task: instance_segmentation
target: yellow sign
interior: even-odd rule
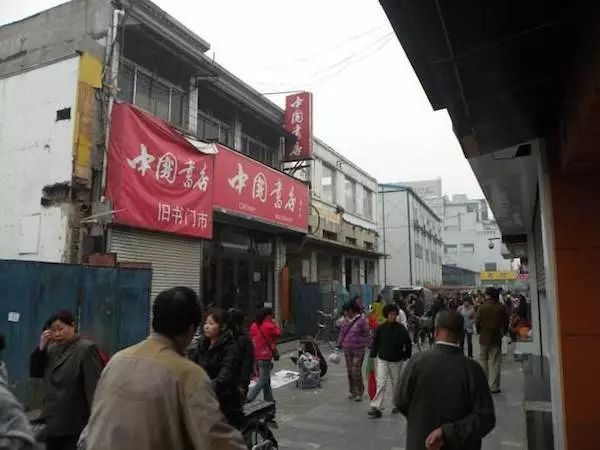
[[[517,279],[517,272],[513,271],[482,271],[480,274],[481,281],[496,281],[513,280]]]

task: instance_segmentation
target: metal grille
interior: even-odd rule
[[[109,251],[117,254],[118,261],[125,262],[150,263],[152,267],[152,275],[151,296],[152,300],[163,290],[177,286],[187,286],[199,293],[200,287],[201,260],[202,252],[201,240],[197,240],[180,237],[134,230],[114,228],[110,232]]]

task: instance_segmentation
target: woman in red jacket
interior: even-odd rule
[[[270,377],[273,366],[273,361],[277,352],[276,340],[281,336],[281,329],[273,322],[273,310],[270,308],[264,308],[258,315],[255,322],[250,326],[250,332],[254,346],[255,358],[259,371],[259,378],[257,382],[251,389],[248,395],[248,402],[255,400],[262,389],[264,400],[274,402]]]

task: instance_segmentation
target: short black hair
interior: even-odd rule
[[[343,310],[344,312],[349,311],[351,311],[355,313],[359,313],[362,311],[361,310],[360,306],[356,304],[356,300],[353,299],[343,305]]]
[[[396,312],[396,314],[399,314],[399,308],[394,304],[388,304],[383,307],[382,312],[383,316],[387,319],[388,315],[392,312]]]
[[[273,316],[273,309],[270,307],[265,307],[257,314],[256,319],[256,323],[260,326],[269,315]]]
[[[487,287],[485,291],[485,294],[490,297],[494,299],[494,300],[498,300],[499,298],[499,291],[497,288],[493,287]]]
[[[228,313],[229,323],[230,328],[236,333],[239,333],[242,329],[244,325],[245,315],[240,309],[235,308],[231,308],[226,312]]]
[[[152,323],[153,330],[168,337],[173,338],[187,332],[192,326],[195,330],[200,323],[202,316],[202,310],[196,294],[191,288],[185,287],[175,287],[161,292],[155,299],[152,309],[153,314]]]
[[[464,329],[464,319],[462,315],[456,311],[452,310],[442,310],[437,314],[436,319],[435,327],[439,329],[444,329],[458,339],[463,335]]]
[[[55,321],[59,321],[66,325],[70,326],[75,327],[75,319],[73,315],[70,311],[66,310],[60,310],[49,317],[44,326],[44,329],[49,329]]]
[[[222,309],[218,308],[211,308],[206,311],[204,318],[205,322],[209,317],[212,317],[213,321],[220,325],[222,329],[226,328],[228,324],[228,316],[227,312]]]

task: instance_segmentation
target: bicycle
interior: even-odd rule
[[[257,400],[244,405],[244,423],[241,429],[241,433],[249,450],[269,450],[278,449],[278,443],[268,424],[275,416],[275,403],[265,401]]]

